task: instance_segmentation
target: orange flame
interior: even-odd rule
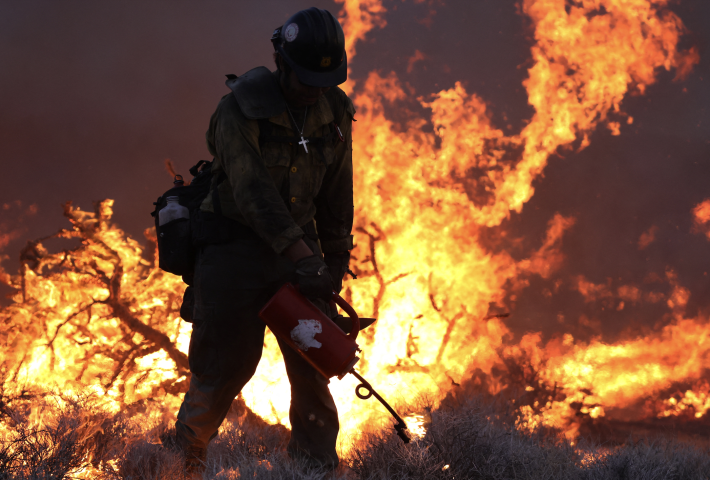
[[[426,391],[438,398],[474,373],[488,377],[486,387],[492,394],[505,387],[505,379],[494,371],[511,360],[536,372],[524,390],[537,393],[557,384],[556,394],[520,406],[518,424],[522,429],[552,424],[574,437],[581,417],[597,418],[662,392],[674,382],[698,382],[706,366],[705,353],[710,330],[704,317],[690,319],[683,317],[689,294],[669,270],[665,277],[673,292],[650,297],[633,284],[617,287],[577,279],[577,289],[590,301],[638,302],[644,300],[665,301],[670,312],[666,326],[648,336],[608,345],[597,339],[580,343],[569,333],[543,344],[540,333],[528,333],[517,344],[499,315],[490,315],[490,305],[502,307],[507,294],[522,289],[534,274],[548,279],[565,260],[561,250],[565,231],[574,227],[575,219],[554,215],[537,249],[518,261],[510,253],[490,251],[481,240],[487,228],[501,226],[513,211],[518,213],[534,194],[533,181],[542,174],[550,155],[561,149],[580,149],[589,145],[589,134],[602,123],[621,134],[621,102],[630,89],[641,93],[654,82],[657,68],[689,70],[698,54],[678,52],[677,44],[684,27],[678,17],[662,9],[665,0],[590,0],[571,4],[562,0],[524,0],[522,7],[534,24],[533,65],[524,84],[535,113],[521,133],[509,137],[493,125],[483,99],[467,91],[460,82],[419,102],[432,113],[428,119],[410,115],[405,125],[395,124],[384,111],[406,105],[408,98],[396,74],[371,72],[361,84],[347,83],[358,111],[354,135],[356,239],[352,268],[360,279],[346,282],[345,296],[361,315],[378,317],[378,322],[359,337],[364,352],[358,368],[386,399],[405,401]],[[162,406],[145,410],[146,419],[174,415],[184,389],[189,328],[177,315],[184,284],[157,268],[154,255],[110,223],[112,201],[97,203],[94,214],[68,206],[65,213],[74,226],[53,237],[82,240],[80,248],[53,255],[38,241],[24,249],[22,274],[7,281],[16,289],[15,303],[2,311],[4,352],[5,386],[58,386],[69,393],[89,388],[101,395],[110,411],[158,398]],[[289,387],[275,338],[269,334],[257,373],[241,394],[249,407],[268,422],[288,425]],[[376,404],[353,399],[354,377],[330,383],[341,417],[341,447],[346,449],[356,431],[386,420],[387,414]],[[340,17],[346,32],[349,60],[356,55],[356,43],[375,27],[385,27],[385,9],[378,0],[337,0],[344,5]],[[663,403],[661,415],[675,415],[680,405],[693,405],[697,412],[706,412],[707,394],[686,394]],[[708,200],[695,209],[696,218],[710,218]],[[436,133],[427,133],[421,128],[430,122]],[[419,425],[420,415],[409,416]]]
[[[380,0],[334,0],[338,3],[343,4],[343,6],[338,19],[344,29],[346,54],[348,61],[352,61],[356,54],[356,46],[359,41],[365,40],[367,33],[376,27],[384,28],[387,23],[383,16],[387,11]],[[349,80],[340,86],[346,93],[350,94],[355,86],[355,81],[350,78],[351,68],[348,66],[348,74]]]
[[[696,231],[704,232],[708,239],[710,240],[710,199],[707,199],[695,206],[692,213],[693,213],[695,226]]]

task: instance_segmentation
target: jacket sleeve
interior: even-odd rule
[[[279,254],[285,249],[303,237],[304,233],[294,221],[282,199],[262,158],[258,141],[259,131],[257,122],[246,118],[241,112],[234,96],[230,94],[224,97],[212,118],[208,135],[208,143],[212,152],[219,160],[225,171],[232,190],[235,202],[247,224]]]
[[[354,213],[353,198],[352,134],[352,122],[355,111],[351,101],[345,96],[347,106],[342,119],[335,119],[346,141],[337,143],[335,150],[335,157],[333,163],[328,167],[319,192],[315,200],[316,211],[315,218],[323,253],[335,253],[347,251],[353,249],[353,238],[351,234]]]

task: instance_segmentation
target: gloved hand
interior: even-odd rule
[[[339,294],[342,289],[342,284],[343,278],[348,269],[350,257],[350,252],[348,251],[341,253],[324,253],[324,260],[328,268],[333,281],[334,291]]]
[[[334,287],[331,275],[327,266],[319,255],[311,255],[300,259],[295,263],[296,267],[297,280],[300,292],[308,298],[320,298],[327,301],[331,299]]]

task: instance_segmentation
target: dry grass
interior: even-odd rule
[[[390,479],[523,479],[638,480],[667,479],[710,479],[710,457],[707,452],[687,444],[669,440],[630,443],[611,449],[591,445],[574,449],[552,432],[523,433],[511,427],[512,414],[503,400],[472,396],[460,400],[449,399],[431,413],[431,421],[426,436],[406,445],[389,430],[365,433],[354,440],[354,447],[339,470],[333,473],[305,470],[284,453],[289,433],[282,427],[267,425],[251,414],[241,418],[234,416],[210,446],[204,478],[225,480],[254,479],[344,480],[358,478],[365,480]],[[171,434],[167,421],[140,428],[127,414],[109,416],[99,410],[91,397],[68,399],[60,396],[25,392],[17,398],[0,397],[0,422],[12,432],[0,446],[0,480],[58,480],[75,478],[90,467],[101,480],[184,480],[183,461],[180,455],[163,448],[156,439]],[[44,424],[36,421],[38,412],[48,419]],[[421,412],[427,405],[417,405]]]

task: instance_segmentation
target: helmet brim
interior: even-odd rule
[[[297,64],[285,51],[281,45],[277,45],[277,50],[282,57],[286,62],[295,72],[300,82],[304,85],[323,88],[336,86],[344,83],[347,79],[347,54],[343,52],[343,61],[336,69],[325,72],[318,72],[307,69]]]

